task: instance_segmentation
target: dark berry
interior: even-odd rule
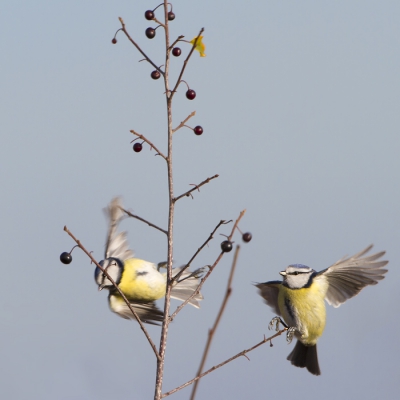
[[[154,18],[154,12],[151,10],[147,10],[144,15],[146,16],[144,17],[148,20],[153,20]]]
[[[150,27],[148,28],[147,28],[145,32],[146,36],[150,39],[153,39],[155,37],[156,33],[155,29],[154,29]]]
[[[250,242],[252,238],[252,234],[249,232],[247,232],[242,235],[242,240],[247,243]]]
[[[197,126],[193,129],[195,134],[197,135],[201,135],[203,132],[203,128],[201,126]]]
[[[181,54],[181,49],[177,47],[174,47],[172,51],[172,54],[177,57],[179,57]]]
[[[221,248],[223,252],[230,252],[232,250],[233,246],[231,241],[227,240],[221,243]]]
[[[193,100],[196,96],[196,92],[194,90],[190,89],[188,89],[186,93],[186,97],[190,100]]]
[[[71,254],[67,252],[63,252],[60,256],[60,261],[64,264],[70,264],[72,260],[72,258]]]
[[[141,143],[137,142],[133,145],[133,150],[136,152],[141,152],[142,148],[143,147]]]
[[[112,41],[113,44],[116,44],[117,43],[117,39],[115,38],[113,38]]]
[[[169,11],[168,14],[168,20],[171,21],[175,19],[175,14],[171,11]]]
[[[155,80],[159,79],[161,75],[159,71],[158,70],[154,70],[153,72],[152,70],[151,77],[151,78]]]

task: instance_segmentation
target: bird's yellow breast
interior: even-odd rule
[[[324,280],[314,281],[310,287],[298,289],[291,289],[282,285],[279,292],[278,299],[279,308],[284,319],[287,325],[296,327],[301,333],[301,335],[296,335],[301,342],[307,345],[314,345],[322,334],[324,330],[326,321],[326,312],[324,300],[327,289],[327,284]]]
[[[120,282],[118,286],[129,300],[134,301],[154,301],[164,296],[166,291],[166,281],[164,276],[160,273],[157,270],[153,264],[143,260],[133,258],[125,261],[123,270]]]

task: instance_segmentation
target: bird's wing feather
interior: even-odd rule
[[[279,316],[281,315],[278,304],[278,300],[279,288],[282,282],[280,281],[269,281],[269,282],[254,284],[259,289],[259,293],[264,299],[267,305],[271,307],[275,313]]]
[[[383,279],[387,269],[381,269],[389,262],[385,260],[377,261],[385,254],[385,250],[369,256],[363,257],[373,246],[372,244],[362,251],[348,258],[343,258],[328,268],[318,273],[315,279],[326,279],[328,283],[328,288],[325,299],[331,306],[338,307],[347,300],[356,295],[367,285],[373,285],[377,284],[379,280]]]
[[[104,210],[107,217],[109,221],[109,228],[105,248],[105,258],[111,258],[109,257],[117,258],[123,261],[127,259],[132,258],[134,255],[133,251],[129,249],[126,232],[117,233],[118,225],[124,215],[121,209],[122,205],[120,197],[115,197],[110,203]]]
[[[141,303],[139,302],[130,302],[131,306],[137,314],[142,322],[149,324],[156,325],[160,325],[159,322],[162,322],[164,317],[164,312],[159,309],[154,301],[152,302]],[[128,319],[135,319],[130,309],[122,298],[118,295],[114,294],[109,294],[109,303],[112,310],[113,311],[123,318]]]

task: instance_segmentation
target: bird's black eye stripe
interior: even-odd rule
[[[309,273],[309,271],[296,271],[288,273],[289,275],[293,275],[304,274]]]

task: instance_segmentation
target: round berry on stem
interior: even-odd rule
[[[203,128],[201,126],[197,126],[193,129],[195,134],[198,135],[202,135],[203,132]]]
[[[114,37],[112,40],[112,44],[116,44],[117,43],[117,39]]]
[[[252,238],[252,234],[249,232],[247,232],[242,235],[242,240],[247,243],[250,242]]]
[[[156,33],[155,29],[150,27],[146,29],[145,33],[147,37],[147,38],[152,39],[155,37]]]
[[[136,142],[133,146],[134,153],[135,152],[141,152],[142,148],[143,148],[142,143]]]
[[[168,19],[169,21],[173,21],[175,18],[175,14],[171,11],[169,11],[168,14]]]
[[[233,246],[232,242],[228,240],[226,240],[221,243],[221,250],[224,252],[230,252],[232,250]]]
[[[154,18],[154,12],[151,10],[147,10],[144,15],[146,16],[144,17],[148,20],[153,20]]]
[[[151,78],[155,80],[159,79],[161,75],[159,71],[158,70],[154,70],[153,72],[152,70],[151,77]]]
[[[181,49],[179,47],[175,47],[172,49],[172,53],[175,57],[179,57],[181,54]]]
[[[60,261],[64,264],[70,264],[72,260],[72,258],[71,254],[67,252],[63,252],[60,256]]]
[[[195,99],[196,95],[196,92],[192,89],[188,89],[186,93],[186,95],[187,99],[191,100]]]

